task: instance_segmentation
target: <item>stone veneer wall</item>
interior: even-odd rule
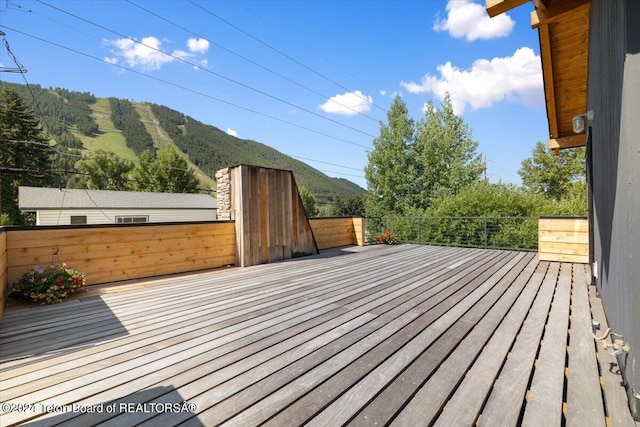
[[[217,201],[218,205],[217,216],[218,220],[229,220],[233,219],[231,213],[231,179],[230,168],[223,168],[216,172],[215,176],[217,183]]]

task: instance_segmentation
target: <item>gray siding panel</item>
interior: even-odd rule
[[[591,123],[593,164],[592,169],[593,186],[594,254],[597,264],[598,285],[610,325],[615,332],[623,335],[632,348],[627,358],[620,358],[628,381],[633,389],[640,390],[640,52],[640,2],[633,0],[593,0],[591,8],[589,59],[588,109],[595,111],[595,120]]]

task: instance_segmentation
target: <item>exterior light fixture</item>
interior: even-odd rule
[[[594,121],[594,114],[593,110],[589,110],[587,113],[574,116],[572,120],[573,124],[573,132],[577,134],[585,132],[585,120]]]

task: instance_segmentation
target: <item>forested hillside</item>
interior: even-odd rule
[[[218,169],[239,164],[248,164],[293,171],[298,185],[306,187],[321,203],[333,200],[336,196],[346,198],[364,193],[364,189],[345,179],[332,178],[304,163],[285,155],[274,149],[258,142],[234,137],[213,126],[202,123],[175,110],[156,104],[138,104],[116,98],[100,99],[89,93],[75,92],[60,88],[43,88],[38,85],[30,85],[30,90],[24,85],[8,84],[17,90],[30,105],[37,116],[44,115],[43,126],[59,146],[56,156],[56,164],[60,171],[66,171],[67,182],[74,182],[74,164],[83,156],[90,156],[96,150],[112,151],[117,156],[137,160],[144,150],[154,151],[170,144],[188,159],[188,163],[200,174],[201,183],[207,187],[213,184],[212,178]],[[152,117],[146,117],[164,132],[149,132],[138,113],[142,109],[151,111]],[[165,133],[163,141],[159,133]],[[203,179],[205,173],[210,179]]]

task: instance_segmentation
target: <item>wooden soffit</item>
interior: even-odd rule
[[[531,26],[538,29],[549,132],[548,148],[557,150],[586,145],[586,138],[584,134],[576,135],[573,131],[573,117],[585,113],[587,108],[587,83],[589,40],[589,22],[590,0],[531,0],[534,9],[531,15]],[[486,8],[489,15],[495,16],[528,2],[525,0],[486,0]]]

